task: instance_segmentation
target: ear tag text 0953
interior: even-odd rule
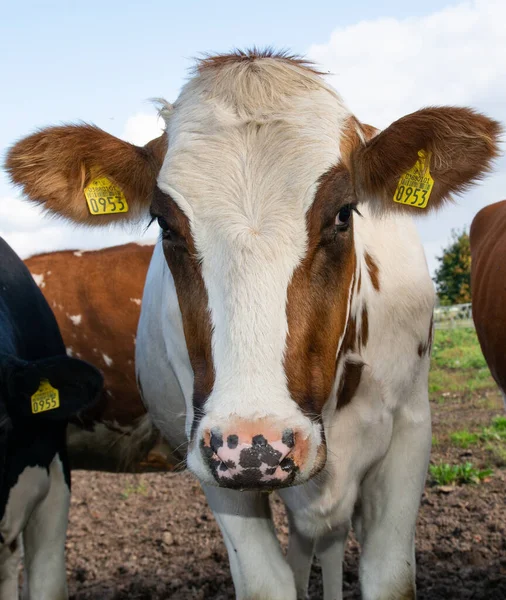
[[[89,210],[92,215],[99,215],[121,213],[126,213],[129,209],[126,199],[121,189],[106,177],[99,177],[90,182],[84,189],[84,194],[86,198]]]
[[[424,150],[418,150],[418,158],[414,166],[403,174],[400,179],[393,198],[394,202],[423,209],[427,207],[428,202],[432,189],[434,185],[434,181],[429,170],[431,153]]]
[[[52,387],[48,380],[42,378],[38,389],[31,397],[31,408],[32,414],[35,414],[56,409],[60,406],[59,392],[56,388]]]

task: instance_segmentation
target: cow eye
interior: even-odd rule
[[[158,224],[160,228],[161,228],[163,232],[167,232],[170,231],[169,225],[168,224],[164,217],[158,216],[157,219]]]
[[[351,218],[353,209],[353,204],[347,204],[342,207],[339,211],[336,217],[335,221],[335,225],[340,229],[345,229],[349,226],[349,222]]]

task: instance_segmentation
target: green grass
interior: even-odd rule
[[[467,484],[479,483],[494,473],[491,469],[485,469],[481,470],[474,467],[471,462],[467,462],[459,465],[451,465],[447,463],[441,463],[429,466],[429,472],[434,484],[442,486],[444,485]]]
[[[470,446],[485,442],[506,442],[506,417],[502,416],[498,416],[493,418],[489,427],[484,427],[478,432],[472,432],[465,430],[456,431],[450,435],[451,442],[458,447],[466,449]]]
[[[129,485],[125,487],[121,493],[122,498],[126,500],[130,495],[135,494],[139,494],[145,496],[148,492],[146,484],[142,482],[137,485]]]
[[[461,448],[466,449],[470,446],[478,443],[480,439],[478,433],[472,433],[465,430],[455,432],[450,435],[450,439],[453,445]]]
[[[434,340],[432,353],[431,368],[429,376],[429,390],[432,400],[443,404],[449,396],[456,395],[468,394],[487,389],[494,389],[496,385],[490,374],[477,339],[475,330],[471,328],[458,328],[446,330],[436,330]]]

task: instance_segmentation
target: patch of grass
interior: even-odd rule
[[[431,370],[429,376],[429,390],[432,400],[442,404],[447,397],[442,392],[452,397],[452,394],[467,394],[487,389],[494,389],[496,385],[491,376],[481,351],[475,330],[471,328],[457,328],[449,330],[436,330],[433,345],[431,364]]]
[[[504,416],[496,416],[492,421],[492,427],[498,432],[503,432],[506,436],[506,417]]]
[[[506,442],[506,417],[502,416],[498,416],[493,418],[489,427],[483,427],[480,432],[471,432],[467,430],[454,431],[450,436],[451,442],[456,446],[465,449],[472,445],[487,442]]]
[[[479,345],[475,331],[471,328],[460,328],[448,330],[436,330],[433,347],[433,364],[439,368],[454,369],[466,369],[470,368],[477,369],[482,368],[487,366]]]
[[[433,434],[432,437],[432,447],[437,447],[439,445],[439,441],[437,437]]]
[[[450,439],[453,444],[458,447],[465,449],[469,448],[469,446],[473,445],[479,442],[479,436],[477,433],[473,433],[465,430],[455,432],[450,435]]]
[[[494,473],[490,468],[481,470],[474,467],[471,462],[467,462],[459,465],[451,465],[447,463],[441,463],[429,466],[429,472],[434,483],[441,486],[445,485],[464,484],[477,484]]]

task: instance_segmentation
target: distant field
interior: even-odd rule
[[[429,390],[432,401],[441,402],[450,395],[462,395],[469,397],[475,392],[487,390],[496,390],[497,386],[492,378],[480,348],[474,328],[456,328],[454,329],[439,329],[435,331],[429,380]]]

